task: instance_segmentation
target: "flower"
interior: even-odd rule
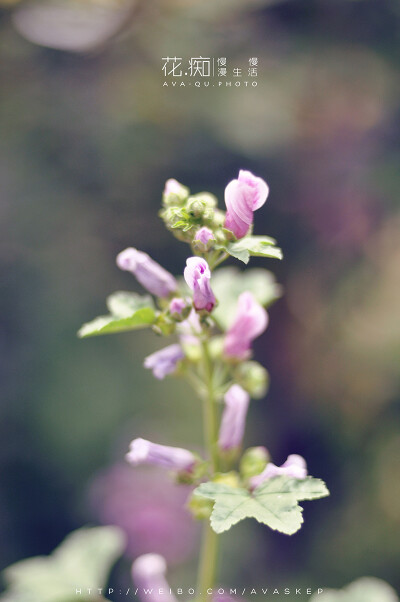
[[[166,270],[156,262],[149,257],[149,255],[134,248],[128,248],[118,254],[116,261],[119,268],[131,272],[137,279],[141,283],[143,287],[156,296],[161,297],[166,297],[177,290],[177,283],[174,277]]]
[[[157,554],[145,554],[136,559],[132,566],[132,577],[138,591],[139,599],[143,602],[159,602],[161,599],[165,602],[175,602],[176,598],[171,592],[169,585],[165,577],[167,566],[165,559],[161,556]]]
[[[146,357],[144,361],[144,367],[152,370],[155,378],[162,380],[167,375],[174,372],[178,362],[184,358],[184,352],[179,344],[172,344]]]
[[[205,246],[207,246],[208,242],[211,240],[215,240],[215,238],[213,232],[208,228],[204,226],[197,231],[193,240],[193,242],[199,242]]]
[[[180,315],[187,305],[185,300],[182,298],[178,297],[174,297],[171,301],[169,305],[169,310],[171,314],[176,314]]]
[[[215,297],[210,285],[211,272],[208,265],[207,261],[198,257],[189,257],[186,262],[186,267],[184,271],[184,277],[187,284],[193,292],[193,303],[196,310],[204,310],[211,312],[216,302]]]
[[[250,399],[248,394],[240,385],[236,384],[230,387],[224,397],[225,407],[223,412],[219,434],[218,445],[221,450],[225,451],[240,447],[243,438],[247,411]]]
[[[127,535],[127,556],[132,559],[140,555],[153,552],[163,555],[169,564],[178,565],[188,560],[194,551],[199,533],[197,524],[184,507],[191,490],[191,486],[175,483],[162,468],[150,470],[133,470],[128,464],[118,462],[97,474],[91,484],[89,494],[90,504],[94,514],[102,525],[118,525]]]
[[[224,345],[224,351],[227,356],[234,357],[240,359],[247,359],[252,341],[264,332],[268,324],[268,315],[264,308],[256,301],[250,292],[245,292],[240,295],[238,299],[236,315],[233,323],[226,333]]]
[[[170,469],[180,471],[190,471],[196,462],[194,454],[186,449],[161,445],[149,441],[141,438],[137,438],[131,442],[128,454],[125,455],[128,462],[135,466],[142,464],[149,464],[159,466]]]
[[[253,212],[261,207],[265,202],[269,194],[269,190],[268,186],[264,180],[258,177],[254,176],[251,172],[240,170],[238,178],[230,182],[225,189],[225,200],[227,211],[225,221],[225,227],[231,231],[239,239],[244,237],[248,232],[253,222]]]
[[[267,480],[274,477],[283,475],[298,479],[305,479],[307,476],[307,467],[306,462],[302,456],[295,454],[293,454],[288,456],[287,460],[279,467],[272,463],[268,463],[263,472],[255,476],[250,479],[250,484],[252,488],[255,488]]]

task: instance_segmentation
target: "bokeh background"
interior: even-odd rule
[[[126,558],[117,568],[113,581],[127,584],[129,560],[145,551],[159,551],[169,557],[171,584],[193,584],[198,529],[180,509],[185,494],[153,472],[129,469],[122,460],[130,439],[139,435],[163,442],[200,448],[199,409],[183,384],[157,382],[142,367],[143,357],[160,345],[155,334],[143,332],[78,341],[75,334],[81,323],[105,312],[104,298],[116,289],[140,290],[131,276],[116,269],[115,254],[130,244],[144,250],[176,274],[182,273],[187,248],[164,230],[157,213],[165,180],[172,176],[196,191],[211,190],[222,202],[224,186],[243,167],[267,179],[271,192],[266,206],[256,214],[255,231],[276,237],[286,256],[283,263],[253,259],[251,265],[271,268],[286,294],[270,310],[271,325],[256,345],[256,356],[271,372],[271,386],[267,399],[252,403],[245,443],[266,445],[279,465],[293,451],[307,457],[310,472],[327,480],[332,497],[305,507],[305,528],[291,539],[247,521],[223,536],[221,582],[230,585],[301,585],[339,587],[365,574],[383,578],[400,591],[400,426],[399,389],[400,329],[399,96],[400,2],[396,0],[223,0],[156,0],[129,2],[78,0],[1,3],[0,270],[1,419],[0,424],[0,567],[29,556],[48,553],[72,530],[84,524],[120,524],[130,536]],[[249,57],[259,57],[257,88],[163,88],[162,61],[163,56],[224,56],[228,62],[245,65]]]

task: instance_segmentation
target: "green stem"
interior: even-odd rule
[[[216,447],[217,435],[217,430],[215,406],[215,397],[213,377],[213,366],[209,351],[208,342],[203,340],[202,344],[203,358],[204,377],[207,394],[204,396],[203,405],[203,420],[206,442],[206,447],[210,456],[212,467],[212,472],[215,473],[218,469],[218,456]]]
[[[213,364],[210,355],[207,341],[202,341],[204,377],[207,393],[204,397],[203,402],[203,416],[206,445],[211,460],[212,470],[214,474],[218,471],[218,455],[216,446],[217,438],[217,428],[215,406],[215,397],[213,377]],[[216,533],[212,529],[207,519],[204,523],[202,544],[199,563],[198,576],[198,595],[203,601],[211,599],[206,591],[213,587],[215,579],[218,547],[218,538]]]
[[[211,527],[207,518],[203,527],[202,542],[198,573],[197,595],[200,600],[211,600],[211,596],[207,594],[207,590],[212,589],[214,585],[216,572],[216,564],[218,549],[218,537]]]

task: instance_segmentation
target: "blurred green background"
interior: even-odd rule
[[[270,369],[272,385],[267,399],[252,404],[245,443],[266,445],[279,465],[290,452],[305,455],[311,472],[327,481],[332,497],[305,508],[305,528],[291,539],[247,521],[223,536],[224,555],[220,582],[231,584],[339,587],[365,574],[383,578],[400,590],[400,421],[399,394],[400,325],[399,98],[400,1],[396,0],[223,0],[151,0],[144,2],[62,0],[1,3],[0,270],[1,419],[0,434],[0,565],[4,567],[24,557],[49,553],[68,532],[84,524],[120,522],[131,535],[127,558],[114,579],[129,583],[128,560],[145,551],[169,551],[171,525],[179,525],[181,546],[172,555],[171,583],[193,584],[197,530],[179,510],[183,493],[170,490],[170,511],[163,510],[152,474],[126,469],[122,460],[130,439],[139,436],[183,446],[202,446],[198,427],[199,408],[179,382],[157,382],[141,367],[144,356],[161,345],[154,333],[135,333],[79,341],[74,333],[82,323],[105,311],[104,298],[116,289],[140,290],[131,276],[116,269],[114,256],[128,245],[144,250],[174,273],[182,274],[187,248],[164,230],[157,213],[165,180],[173,176],[196,192],[209,189],[223,201],[223,188],[243,167],[268,180],[271,191],[267,205],[256,214],[255,232],[276,237],[286,256],[282,263],[253,259],[251,265],[272,268],[286,293],[270,311],[271,325],[256,345],[256,357]],[[162,61],[163,56],[225,56],[230,64],[245,65],[249,57],[259,57],[257,88],[163,88]]]

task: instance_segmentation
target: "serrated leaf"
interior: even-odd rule
[[[237,241],[230,243],[224,246],[225,250],[232,256],[247,264],[251,256],[258,256],[282,259],[283,255],[281,249],[275,246],[276,241],[270,237],[262,236],[247,236]]]
[[[370,577],[364,577],[352,583],[341,590],[334,590],[330,589],[326,590],[321,594],[315,594],[310,598],[310,602],[340,602],[399,602],[399,598],[392,587],[382,580]]]
[[[150,296],[143,296],[129,292],[119,291],[108,297],[107,301],[107,305],[111,313],[105,316],[100,316],[82,326],[78,332],[80,338],[128,331],[143,328],[150,326],[155,322],[157,317],[153,301]]]
[[[242,488],[235,488],[219,483],[210,482],[201,484],[195,491],[196,494],[215,501],[210,521],[211,526],[216,533],[221,533],[227,530],[240,521],[246,518],[253,518],[275,530],[290,535],[299,530],[303,522],[302,509],[298,502],[305,500],[319,499],[330,494],[323,481],[311,477],[301,480],[283,476],[279,476],[263,483],[252,492]]]
[[[212,288],[219,302],[218,306],[214,309],[213,314],[218,323],[223,329],[227,329],[232,323],[235,316],[238,297],[245,291],[251,292],[257,301],[262,305],[266,307],[270,306],[281,294],[281,288],[277,283],[273,274],[270,272],[261,268],[253,268],[242,272],[236,267],[226,267],[217,269],[212,275]]]
[[[74,599],[76,588],[83,589],[81,599],[87,601],[93,597],[89,595],[85,596],[86,588],[100,588],[105,585],[111,567],[123,551],[125,544],[125,538],[121,530],[116,527],[98,527],[81,529],[70,534],[50,556],[30,558],[17,563],[4,570],[4,576],[9,588],[5,595],[3,600],[31,602],[70,602]]]

